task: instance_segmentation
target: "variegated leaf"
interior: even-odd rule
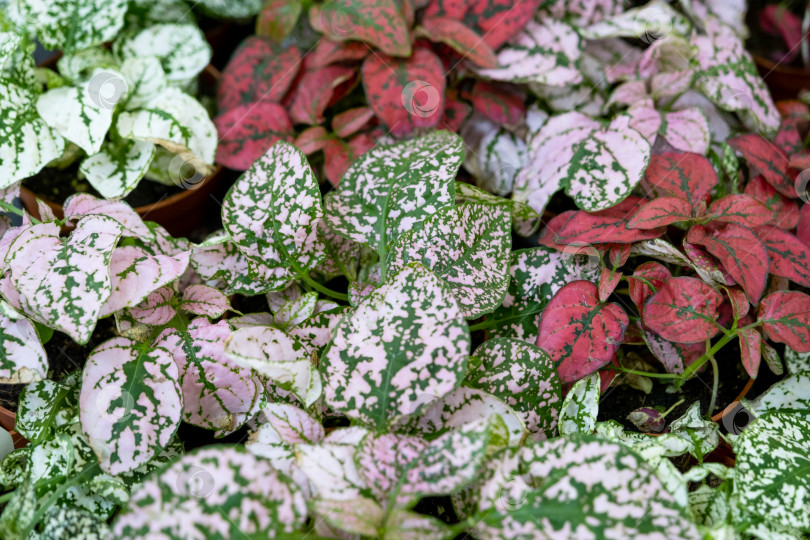
[[[803,417],[810,422],[810,394],[808,390],[810,386],[810,371],[805,371],[794,373],[776,383],[751,402],[745,402],[745,408],[756,417],[772,412],[787,413]]]
[[[364,497],[343,500],[325,499],[316,499],[312,504],[312,508],[316,515],[318,520],[326,523],[344,535],[371,537],[378,537],[378,533],[383,524],[385,513],[382,507],[372,499]]]
[[[139,323],[151,326],[157,326],[169,323],[173,319],[176,314],[176,308],[172,305],[175,293],[174,289],[169,286],[165,286],[149,294],[146,299],[136,306],[130,309],[129,312],[133,319]]]
[[[408,34],[408,27],[400,5],[393,0],[336,0],[326,3],[317,11],[310,12],[310,20],[315,19],[313,26],[333,40],[361,40],[373,45],[386,55],[399,56],[409,56],[411,52],[411,44]]]
[[[223,223],[230,236],[244,254],[259,266],[289,268],[294,274],[314,268],[326,256],[317,238],[317,228],[323,216],[320,193],[317,182],[303,153],[291,144],[283,142],[277,142],[237,180],[226,195],[222,209]]]
[[[175,83],[183,83],[190,80],[200,73],[210,61],[212,52],[202,32],[196,25],[188,24],[157,24],[142,30],[136,34],[124,37],[117,47],[118,52],[125,61],[132,58],[157,57],[160,61],[168,81]]]
[[[63,205],[64,218],[73,221],[78,221],[81,217],[94,214],[98,214],[110,217],[123,226],[123,234],[141,239],[151,243],[156,237],[155,231],[144,223],[141,217],[126,202],[100,199],[86,193],[77,193],[67,198]],[[178,253],[170,253],[171,256]],[[177,251],[185,251],[181,249]]]
[[[227,18],[240,19],[252,17],[258,14],[263,4],[262,0],[202,0],[198,3],[203,10],[218,18]]]
[[[795,351],[789,347],[785,347],[784,361],[788,374],[795,374],[804,371],[810,371],[810,353],[800,353]]]
[[[33,324],[27,318],[20,316],[15,319],[0,311],[0,384],[12,384],[29,383],[46,378],[49,365],[46,353],[43,348]]]
[[[124,540],[148,537],[172,539],[186,538],[191,534],[206,538],[251,535],[274,538],[283,535],[291,535],[303,526],[307,514],[305,501],[299,488],[284,475],[273,468],[269,461],[256,457],[241,446],[209,446],[189,453],[149,478],[134,491],[125,511],[118,515],[113,524],[113,536]]]
[[[509,281],[508,273],[509,253],[511,245],[510,216],[505,205],[470,204],[444,209],[424,220],[421,228],[407,232],[400,236],[391,249],[387,263],[389,272],[397,272],[412,261],[421,263],[446,281],[464,316],[470,320],[492,311],[502,303]]]
[[[536,440],[544,439],[553,433],[558,421],[561,396],[561,382],[556,372],[556,368],[548,355],[539,347],[516,339],[499,338],[488,340],[478,347],[472,355],[481,362],[477,367],[469,369],[464,385],[483,390],[502,400],[520,414],[527,428]]]
[[[297,480],[297,471],[295,446],[299,444],[317,444],[325,437],[324,429],[320,422],[295,405],[276,403],[269,403],[262,407],[257,417],[259,426],[250,436],[245,446],[254,454],[270,460],[275,468],[284,473],[289,474]]]
[[[75,229],[68,238],[60,238],[60,227],[54,221],[31,226],[21,232],[11,245],[5,260],[11,273],[11,282],[18,293],[21,309],[32,318],[48,326],[66,333],[79,343],[86,343],[95,326],[103,305],[112,292],[111,281],[108,268],[112,251],[121,233],[122,226],[111,218],[99,215],[90,215],[79,220]]]
[[[719,426],[710,419],[705,419],[701,414],[700,402],[696,400],[682,416],[675,420],[670,425],[670,432],[683,440],[687,443],[687,451],[698,459],[707,454],[716,448],[719,442]]]
[[[470,342],[469,331],[461,310],[446,285],[430,271],[420,265],[412,263],[393,276],[386,284],[374,291],[351,313],[338,324],[333,342],[321,364],[325,379],[325,396],[327,404],[361,423],[384,429],[399,418],[417,414],[431,401],[442,397],[458,386],[466,370]]]
[[[579,433],[590,434],[594,431],[599,408],[600,384],[600,377],[598,373],[594,373],[576,382],[566,396],[560,412],[559,425],[560,435],[564,436]]]
[[[183,330],[167,329],[155,339],[154,346],[163,348],[170,352],[179,370],[179,381],[183,396],[183,420],[191,424],[216,431],[216,436],[220,437],[231,433],[243,425],[257,410],[257,406],[263,387],[253,375],[252,370],[238,365],[225,356],[225,344],[232,332],[226,320],[213,324],[204,318],[196,318]]]
[[[297,326],[307,320],[314,314],[318,300],[318,296],[316,292],[311,292],[285,303],[281,308],[276,311],[273,322],[275,326],[283,330],[287,330]]]
[[[57,540],[65,538],[79,538],[85,540],[100,540],[107,537],[110,533],[110,527],[106,522],[89,512],[77,508],[53,506],[48,512],[44,520],[44,526],[40,536],[41,540]]]
[[[687,108],[682,110],[666,113],[663,117],[661,132],[666,141],[676,149],[681,151],[702,154],[707,154],[711,141],[711,131],[707,118],[699,108]]]
[[[580,33],[587,39],[595,40],[618,37],[640,39],[648,43],[673,33],[686,36],[692,27],[688,19],[664,1],[660,0],[653,0],[643,6],[631,9],[604,19],[583,29]]]
[[[128,110],[134,110],[145,106],[164,91],[168,84],[167,78],[160,59],[155,56],[135,56],[124,59],[119,69],[126,83],[127,94],[124,108]]]
[[[152,459],[170,442],[180,423],[183,406],[182,394],[178,379],[178,369],[169,351],[160,347],[151,347],[147,344],[138,344],[126,338],[114,338],[95,348],[88,358],[83,373],[80,400],[80,414],[82,431],[99,460],[102,470],[115,475],[133,470]]]
[[[230,304],[228,298],[220,291],[212,287],[200,284],[193,284],[185,288],[179,306],[180,309],[200,316],[204,316],[212,319],[222,316],[226,311],[230,309]]]
[[[355,426],[335,430],[318,444],[296,444],[296,465],[302,470],[312,484],[313,494],[319,498],[335,500],[348,500],[363,496],[371,497],[372,493],[360,476],[355,465],[354,457],[357,447],[368,433],[367,429]]]
[[[42,439],[48,435],[48,429],[52,426],[57,426],[72,414],[66,414],[64,410],[76,405],[75,390],[67,385],[48,379],[44,379],[27,385],[22,392],[19,400],[15,428],[18,432],[29,440],[35,442]]]
[[[451,133],[440,131],[394,145],[375,147],[354,162],[341,180],[335,195],[326,199],[327,222],[340,234],[355,241],[368,244],[383,251],[403,233],[413,228],[426,217],[454,203],[454,179],[463,159],[463,139]]]
[[[124,139],[118,147],[109,142],[102,147],[101,151],[90,156],[81,163],[80,169],[94,189],[107,199],[120,198],[129,194],[137,185],[147,172],[155,154],[155,147],[153,142]]]
[[[512,227],[515,232],[521,236],[526,237],[530,236],[536,232],[541,222],[541,216],[525,203],[509,199],[494,195],[465,182],[456,182],[456,203],[461,204],[467,202],[477,202],[491,204],[502,204],[506,205],[510,208],[512,217]]]

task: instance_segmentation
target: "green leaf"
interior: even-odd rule
[[[594,431],[599,408],[600,386],[600,377],[598,373],[593,373],[582,379],[577,381],[569,391],[563,402],[560,414],[559,429],[561,435],[569,435],[579,433],[589,434]]]

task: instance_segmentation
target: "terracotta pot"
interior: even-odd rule
[[[766,58],[757,55],[753,55],[759,73],[770,90],[774,100],[795,99],[803,89],[810,90],[810,69],[796,67],[777,63]]]
[[[15,449],[22,448],[28,444],[27,440],[14,430],[16,419],[16,414],[0,406],[0,425],[11,434]]]

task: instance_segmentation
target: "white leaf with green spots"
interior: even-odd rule
[[[183,420],[193,425],[215,431],[218,438],[238,429],[256,413],[263,387],[251,370],[235,363],[225,356],[225,344],[232,332],[226,320],[213,324],[203,317],[192,321],[185,330],[166,329],[154,340],[154,345],[170,352],[179,370],[179,381],[183,396]]]
[[[114,475],[131,471],[152,459],[171,441],[180,423],[183,410],[183,402],[178,370],[170,352],[163,348],[140,344],[126,338],[113,338],[98,346],[89,356],[83,372],[80,400],[81,428],[104,471]]]
[[[502,400],[521,416],[527,428],[536,440],[543,439],[552,435],[557,424],[560,409],[561,391],[561,383],[554,364],[546,352],[534,345],[515,339],[499,338],[486,341],[476,349],[473,355],[481,363],[469,370],[464,385],[483,390]]]
[[[297,338],[312,352],[318,352],[319,356],[323,348],[330,343],[335,329],[337,325],[350,308],[346,305],[341,307],[319,312],[297,326],[289,330],[290,335]]]
[[[52,507],[48,512],[43,520],[44,525],[38,540],[60,540],[71,538],[78,540],[104,540],[110,533],[110,527],[105,521],[90,513],[77,508],[63,507]]]
[[[648,43],[652,41],[666,37],[673,33],[682,36],[687,36],[692,28],[689,20],[663,0],[654,0],[642,6],[624,11],[582,29],[580,33],[584,38],[594,40],[619,37],[624,38],[637,38]]]
[[[60,76],[65,78],[74,83],[80,83],[89,80],[97,68],[110,68],[117,69],[117,62],[114,56],[110,50],[103,46],[97,46],[79,50],[71,54],[66,54],[59,58],[56,64]]]
[[[80,172],[85,175],[88,181],[103,197],[108,199],[125,197],[134,189],[146,173],[155,153],[155,147],[153,142],[124,139],[118,146],[113,143],[105,143],[99,152],[91,155],[80,164]]]
[[[397,272],[411,262],[421,263],[446,282],[466,318],[473,319],[492,311],[502,303],[509,282],[508,269],[511,244],[510,215],[504,205],[470,203],[457,207],[446,208],[425,219],[421,228],[407,232],[400,236],[391,248],[388,257],[388,272]]]
[[[512,226],[515,232],[522,236],[527,237],[536,232],[540,225],[541,221],[541,216],[525,203],[510,199],[506,199],[489,193],[472,185],[462,182],[456,182],[456,203],[461,204],[467,202],[476,202],[492,204],[502,204],[507,206],[510,210],[512,217]]]
[[[567,193],[581,209],[592,212],[612,207],[626,198],[642,178],[649,162],[652,148],[643,135],[629,126],[630,116],[622,115],[612,121],[608,127],[596,130],[592,135],[582,141],[576,146],[563,184]]]
[[[459,385],[466,371],[470,340],[470,334],[462,312],[447,286],[431,272],[419,264],[412,263],[393,276],[389,282],[372,292],[354,311],[343,318],[336,328],[333,342],[321,363],[325,381],[325,398],[328,405],[362,424],[384,429],[398,419],[419,413],[428,403],[449,393]]]
[[[104,87],[96,84],[91,80],[78,86],[64,86],[50,90],[39,96],[36,106],[38,114],[49,126],[57,131],[66,139],[74,143],[91,156],[100,151],[112,122],[114,109],[118,101],[124,97],[124,93],[114,93],[111,97],[103,95]],[[116,72],[109,72],[96,71],[92,77],[122,76]]]
[[[707,485],[702,485],[695,490],[689,493],[689,510],[695,522],[700,525],[707,527],[717,527],[722,525],[727,522],[730,510],[729,495],[727,491],[723,489],[712,488]]]
[[[127,6],[127,0],[12,0],[9,8],[15,20],[22,22],[24,27],[35,34],[37,38],[48,50],[63,50],[68,53],[104,43],[116,37],[123,25]]]
[[[156,224],[146,225],[140,216],[125,202],[100,199],[86,193],[77,193],[67,198],[63,205],[65,218],[72,221],[78,221],[81,217],[94,214],[99,214],[113,218],[124,227],[123,234],[141,239],[146,242],[153,242],[156,238]],[[186,251],[185,247],[176,251]],[[163,254],[176,255],[176,252]]]
[[[46,378],[49,365],[47,356],[37,335],[34,325],[26,318],[21,316],[15,319],[11,318],[4,313],[0,313],[0,384],[9,384],[29,383]]]
[[[213,319],[217,318],[221,316],[230,309],[230,303],[228,297],[217,289],[206,285],[198,284],[192,284],[185,288],[179,303],[179,308],[187,312]]]
[[[7,269],[11,274],[11,282],[19,295],[19,303],[22,310],[31,318],[54,329],[64,332],[81,344],[86,343],[95,327],[104,303],[112,291],[109,269],[111,255],[121,233],[122,226],[112,218],[99,215],[90,215],[79,220],[74,230],[67,239],[60,237],[60,227],[54,222],[33,225],[23,230],[10,246],[6,257]]]
[[[164,91],[168,84],[166,74],[158,57],[154,56],[146,56],[144,57],[133,57],[125,59],[120,67],[120,71],[127,84],[128,94],[124,106],[126,110],[133,110],[147,106],[150,102]]]
[[[65,408],[69,408],[73,397],[73,390],[69,386],[50,380],[46,379],[26,385],[19,398],[15,428],[18,432],[30,441],[38,441],[46,435],[50,426],[59,422],[60,412]]]
[[[515,177],[517,173],[526,163],[526,144],[517,136],[503,127],[490,132],[481,139],[477,152],[479,170],[475,172],[478,186],[501,197],[507,197],[512,191]]]
[[[371,496],[371,492],[359,474],[354,461],[354,455],[358,446],[367,430],[354,428],[345,428],[341,431],[351,430],[349,440],[327,440],[336,438],[331,434],[327,439],[317,444],[300,443],[295,446],[296,466],[304,473],[312,484],[313,496],[324,499],[341,500],[350,500],[364,495]]]
[[[281,141],[275,144],[240,177],[227,193],[222,208],[223,223],[232,240],[249,259],[259,266],[290,268],[295,274],[314,268],[326,256],[317,237],[317,228],[323,217],[323,211],[318,183],[303,153],[291,144]]]
[[[805,371],[810,371],[810,353],[800,353],[793,350],[788,347],[785,348],[784,361],[788,373],[793,374],[799,373]]]
[[[565,397],[561,409],[558,427],[561,435],[569,435],[579,433],[589,434],[594,432],[599,408],[600,386],[600,377],[597,372],[592,374],[576,382]]]
[[[11,58],[13,53],[21,43],[22,37],[14,32],[2,31],[0,34],[0,71],[4,68],[6,64]]]
[[[480,489],[479,511],[489,512],[472,532],[480,540],[509,539],[519,536],[530,538],[570,538],[573,533],[584,537],[652,539],[661,538],[690,540],[700,538],[695,526],[685,514],[685,510],[664,487],[659,479],[639,456],[621,444],[603,440],[591,435],[578,434],[538,442],[497,458],[490,468],[493,472]]]
[[[262,408],[257,417],[259,427],[251,433],[246,444],[247,449],[256,455],[269,460],[277,470],[289,475],[297,481],[302,473],[295,464],[296,458],[295,446],[299,444],[316,444],[324,438],[324,430],[320,422],[298,407],[290,404],[274,403],[268,403]]]
[[[116,44],[116,49],[124,61],[135,58],[155,57],[159,59],[168,80],[173,83],[183,84],[198,75],[209,63],[212,55],[212,50],[198,26],[194,24],[157,24],[148,27],[131,36],[124,36],[120,43]]]
[[[312,292],[291,300],[283,305],[275,312],[273,324],[280,329],[288,332],[292,327],[295,327],[307,320],[314,314],[318,300],[318,296],[316,292]]]
[[[16,182],[36,174],[51,161],[60,157],[65,146],[64,138],[55,130],[51,129],[39,115],[36,109],[36,95],[30,91],[9,81],[0,81],[0,189],[8,187]]]
[[[182,539],[191,536],[202,538],[235,538],[246,535],[254,537],[272,538],[283,535],[291,535],[303,527],[307,514],[305,500],[299,488],[284,475],[273,468],[269,461],[256,457],[241,446],[208,446],[189,453],[149,478],[134,491],[127,507],[113,522],[113,537],[123,540],[149,538]]]
[[[42,481],[53,480],[61,476],[69,476],[72,472],[75,462],[74,448],[70,437],[63,433],[55,433],[53,437],[47,439],[31,445],[28,461],[28,468],[27,472],[31,480],[38,483]]]
[[[810,421],[810,371],[805,371],[792,374],[776,383],[752,401],[743,400],[745,408],[756,417],[772,412],[777,412],[794,414]]]
[[[246,18],[254,16],[258,14],[263,4],[263,0],[201,0],[198,5],[204,10],[216,17],[233,18]]]
[[[670,432],[678,436],[688,444],[688,452],[696,457],[705,455],[715,449],[719,443],[719,434],[718,425],[712,421],[703,418],[700,411],[700,402],[696,400],[681,417],[673,421],[670,425]]]
[[[783,526],[806,530],[810,528],[810,514],[806,511],[810,506],[810,475],[808,475],[807,442],[810,438],[810,422],[804,417],[784,412],[776,412],[762,416],[744,430],[733,444],[736,460],[733,496],[740,507],[748,513],[765,520],[777,523]]]
[[[112,281],[112,292],[105,302],[99,315],[104,317],[126,308],[134,307],[144,300],[154,291],[179,279],[187,270],[190,252],[186,251],[176,256],[154,255],[144,249],[134,246],[123,246],[115,249],[112,254],[109,271]]]
[[[428,216],[447,206],[452,206],[454,199],[454,179],[464,157],[464,144],[460,136],[444,131],[437,132],[388,146],[377,146],[353,162],[342,178],[334,196],[326,198],[327,222],[340,234],[355,241],[383,251],[402,234],[415,227]]]

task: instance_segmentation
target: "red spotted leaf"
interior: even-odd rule
[[[306,129],[295,138],[294,145],[298,147],[304,154],[309,155],[322,150],[332,138],[323,126],[313,126]]]
[[[703,247],[684,241],[683,243],[684,251],[691,262],[693,267],[703,280],[710,284],[718,284],[732,286],[738,284],[721,264],[717,258],[708,253]]]
[[[332,119],[332,129],[338,137],[344,138],[352,135],[365,127],[374,116],[374,111],[368,107],[356,107],[338,114]]]
[[[628,284],[629,296],[642,315],[644,304],[649,296],[657,291],[663,284],[667,280],[673,276],[667,267],[660,263],[655,261],[651,261],[640,264],[635,270],[632,276],[628,277]]]
[[[579,213],[579,211],[573,210],[569,210],[563,212],[552,218],[540,232],[538,236],[538,243],[544,246],[562,251],[566,249],[566,245],[555,242],[555,238],[564,225],[575,215]]]
[[[612,208],[596,212],[578,211],[557,230],[554,241],[563,244],[569,244],[573,242],[598,243],[631,243],[656,238],[664,234],[665,229],[661,228],[648,230],[636,229],[628,229],[627,224],[647,200],[636,197],[629,197]]]
[[[223,113],[238,106],[259,101],[266,102],[280,102],[298,72],[301,58],[300,52],[295,46],[285,49],[267,39],[251,35],[241,43],[223,72],[218,92],[219,111]]]
[[[693,208],[697,208],[701,202],[708,202],[711,190],[718,183],[717,175],[709,160],[700,154],[690,153],[666,153],[652,156],[650,163],[645,172],[646,185],[659,195],[677,197],[687,200]]]
[[[673,223],[692,219],[692,208],[688,201],[684,199],[676,197],[660,197],[652,201],[645,203],[633,216],[627,224],[627,229],[653,229],[666,226]]]
[[[718,315],[718,309],[722,301],[722,295],[700,279],[689,277],[674,277],[665,281],[655,294],[646,301],[643,313],[643,322],[646,327],[665,339],[677,343],[699,343],[711,338],[718,333],[719,329],[715,322]]]
[[[318,9],[311,10],[310,19],[314,27],[334,40],[339,41],[355,40],[364,41],[374,46],[387,55],[405,57],[411,54],[411,42],[405,17],[396,0],[329,0]]]
[[[750,304],[744,292],[738,289],[732,288],[725,288],[727,293],[734,317],[739,320],[745,317],[748,313],[750,308]]]
[[[765,297],[760,304],[758,316],[758,320],[763,323],[762,327],[766,337],[776,342],[784,343],[791,349],[797,352],[810,352],[810,295],[795,291],[776,291]]]
[[[439,16],[433,16],[424,18],[421,28],[417,28],[417,35],[428,38],[432,41],[446,44],[459,54],[482,68],[493,68],[497,66],[497,58],[491,46],[481,36],[458,19]]]
[[[336,187],[341,178],[348,168],[352,161],[369,150],[374,146],[374,142],[370,135],[365,134],[361,134],[354,137],[349,143],[339,139],[330,139],[324,147],[325,163],[325,173],[329,181]]]
[[[285,109],[278,104],[265,102],[240,105],[218,116],[215,121],[220,141],[216,153],[217,162],[227,167],[238,170],[246,170],[278,140],[292,141],[293,129]]]
[[[762,175],[768,183],[772,185],[778,192],[790,198],[797,197],[793,181],[789,174],[788,156],[775,144],[756,134],[746,134],[728,140],[730,146],[742,154],[748,165],[754,172]]]
[[[735,223],[749,227],[758,227],[769,223],[773,217],[772,210],[749,195],[743,194],[730,194],[712,202],[708,208],[707,215],[711,220],[716,221]]]
[[[774,275],[786,278],[804,287],[810,287],[810,248],[792,234],[776,227],[766,226],[755,229],[756,233],[767,249],[770,260],[769,270]]]
[[[538,0],[529,0],[522,2],[515,2],[511,0],[474,0],[463,2],[456,0],[432,0],[425,11],[425,18],[440,16],[462,21],[466,25],[479,33],[491,48],[496,49],[520,31],[533,16],[542,2]]]
[[[471,112],[472,108],[469,104],[457,98],[455,91],[447,90],[445,97],[445,102],[444,113],[440,125],[441,128],[453,132],[459,132],[464,121]]]
[[[795,228],[799,219],[799,210],[797,201],[786,197],[781,194],[760,175],[753,178],[746,186],[744,192],[770,209],[772,213],[772,218],[769,224],[788,230]]]
[[[376,114],[388,127],[393,135],[397,137],[409,135],[417,129],[435,127],[442,117],[444,109],[445,78],[443,65],[434,53],[427,49],[417,48],[411,57],[406,59],[397,59],[377,54],[368,57],[364,62],[362,68],[363,83],[369,104]]]
[[[797,224],[796,233],[797,238],[805,244],[805,245],[810,246],[810,204],[804,204],[800,212],[800,217]]]
[[[314,50],[305,57],[304,62],[306,69],[316,69],[340,62],[355,61],[364,59],[371,52],[368,46],[360,42],[344,42],[334,41],[324,37],[320,39]]]
[[[762,336],[755,328],[746,328],[740,330],[738,334],[740,349],[742,363],[746,371],[751,378],[756,378],[761,360],[761,354]]]
[[[802,134],[806,134],[810,126],[810,110],[809,106],[796,98],[791,100],[780,100],[775,104],[782,118],[782,127],[793,128],[797,129]]]
[[[705,247],[708,252],[719,260],[725,269],[742,288],[752,303],[757,304],[765,289],[768,275],[769,263],[768,251],[752,229],[732,223],[725,223],[710,227],[696,226],[689,230],[686,238],[687,242]]]
[[[774,139],[774,143],[788,156],[790,157],[791,165],[795,154],[800,153],[804,151],[804,147],[802,139],[797,128],[783,125],[777,133]]]
[[[614,268],[618,268],[626,263],[630,255],[632,246],[628,244],[615,244],[610,246],[608,253],[608,260]]]
[[[600,302],[606,302],[617,286],[623,276],[621,272],[617,271],[613,271],[607,268],[602,268],[598,289],[598,295]]]
[[[511,86],[485,81],[477,81],[471,92],[472,102],[475,110],[480,112],[497,124],[509,126],[516,126],[523,122],[526,115],[525,97]]]
[[[614,303],[603,304],[599,301],[597,286],[589,281],[580,280],[569,283],[559,290],[546,307],[541,318],[537,345],[545,350],[558,365],[558,373],[563,382],[570,383],[589,375],[610,362],[623,340],[629,321],[627,314],[620,306]]]
[[[265,0],[264,4],[257,17],[256,24],[256,35],[267,37],[279,43],[292,31],[302,11],[303,5],[302,0]]]
[[[355,73],[354,69],[343,66],[329,66],[315,70],[307,71],[296,85],[293,102],[290,107],[290,117],[294,123],[300,123],[312,125],[318,124],[324,121],[323,114],[333,97],[336,88],[353,77]]]

